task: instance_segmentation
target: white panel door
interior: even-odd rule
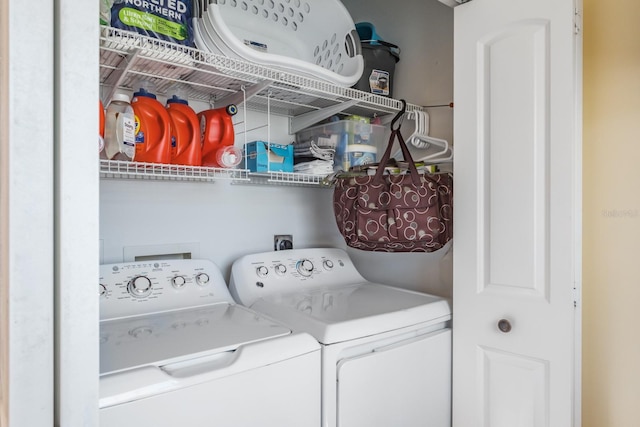
[[[579,79],[576,72],[578,37],[574,30],[574,2],[570,0],[475,0],[455,8],[455,117],[454,121],[455,157],[454,346],[453,426],[515,427],[572,426],[574,413],[575,320],[577,315],[574,298],[579,268],[579,136],[576,131],[579,115],[576,103]]]

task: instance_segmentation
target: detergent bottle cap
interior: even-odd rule
[[[143,96],[155,99],[157,98],[155,94],[147,91],[145,88],[140,88],[140,89],[132,95],[135,97]]]
[[[140,89],[132,95],[135,97],[140,96],[144,96],[156,99],[156,95],[155,94],[156,88],[155,84],[151,81],[146,79],[139,79],[134,87],[138,87]]]
[[[172,103],[179,103],[188,105],[188,97],[189,93],[187,87],[183,84],[173,84],[168,91],[168,93],[173,95],[167,99],[167,104]]]
[[[115,93],[112,98],[112,101],[120,101],[129,103],[130,101],[130,99],[128,95],[123,93]]]
[[[176,103],[185,104],[183,105],[188,105],[188,101],[176,95],[173,95],[171,98],[167,99],[167,104]]]
[[[237,114],[238,110],[237,106],[234,104],[230,104],[226,107],[226,111],[228,115],[232,116],[236,114]]]

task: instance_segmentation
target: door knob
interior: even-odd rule
[[[497,325],[499,330],[504,333],[507,333],[511,331],[512,327],[511,323],[506,319],[500,319]]]

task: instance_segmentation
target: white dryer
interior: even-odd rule
[[[221,426],[318,427],[320,423],[320,346],[309,334],[293,332],[282,324],[235,303],[218,268],[208,260],[164,260],[155,261],[102,265],[100,271],[100,427],[134,426],[139,427],[190,427]]]
[[[317,249],[313,248],[261,253],[244,256],[233,264],[229,288],[235,300],[246,306],[280,320],[296,331],[307,332],[314,336],[322,346],[322,427],[451,427],[451,306],[447,299],[366,281],[357,270],[345,251],[338,249]]]

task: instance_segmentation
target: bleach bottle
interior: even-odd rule
[[[162,104],[156,99],[156,95],[150,90],[151,87],[149,83],[143,83],[138,91],[134,93],[134,96],[131,103],[135,117],[135,161],[141,162],[158,163],[171,163],[170,119],[169,114]]]
[[[134,111],[129,101],[129,96],[122,93],[116,93],[107,107],[105,116],[104,153],[106,159],[110,159],[127,161],[131,161],[135,154],[135,124]]]
[[[168,99],[166,109],[169,114],[170,119],[171,151],[171,163],[176,164],[194,166],[202,166],[201,135],[201,131],[197,115],[192,108],[188,105],[188,101],[176,95]]]
[[[234,146],[235,138],[232,118],[238,111],[236,105],[231,104],[227,106],[219,108],[206,110],[198,113],[202,136],[202,165],[207,166],[229,168],[238,165],[242,159],[242,151]]]

